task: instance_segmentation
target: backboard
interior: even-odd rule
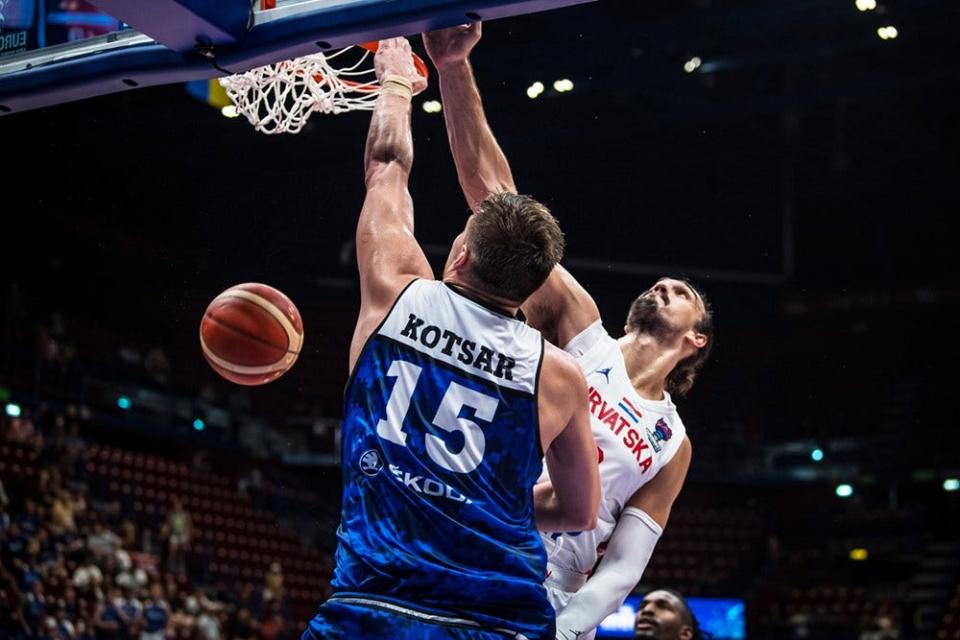
[[[257,0],[94,0],[0,0],[0,116],[36,108],[139,87],[219,77],[286,59],[388,37],[408,35],[470,21],[495,19],[589,2],[594,0],[278,0],[273,8],[261,8]]]

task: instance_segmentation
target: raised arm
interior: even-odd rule
[[[567,606],[557,617],[557,638],[561,640],[574,640],[597,627],[608,615],[617,610],[640,580],[669,517],[672,506],[682,487],[689,467],[692,451],[689,439],[685,439],[671,461],[649,482],[639,489],[631,498],[620,515],[603,557],[596,570],[587,581],[574,595]]]
[[[468,56],[481,37],[481,23],[474,23],[424,34],[424,45],[438,72],[448,138],[461,186],[471,211],[491,193],[502,191],[517,192],[509,163],[488,124]],[[540,290],[530,297],[523,308],[529,323],[542,331],[549,340],[561,347],[600,317],[595,303],[589,295],[565,269],[557,267]]]
[[[351,371],[368,336],[383,318],[404,286],[416,277],[433,278],[430,266],[414,237],[413,204],[407,187],[413,160],[413,146],[410,122],[412,94],[425,87],[425,81],[417,75],[413,65],[409,43],[403,37],[381,41],[375,60],[375,68],[383,89],[374,108],[366,144],[364,160],[366,194],[356,230],[356,246],[361,292],[360,314],[351,345],[349,366]]]
[[[481,37],[481,22],[426,33],[423,37],[426,49],[438,72],[445,121],[451,151],[455,161],[459,180],[468,204],[472,210],[492,192],[517,192],[509,164],[487,122],[481,99],[468,58],[470,52]]]

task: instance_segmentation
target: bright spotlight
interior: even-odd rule
[[[699,57],[695,56],[690,59],[684,63],[684,69],[687,73],[691,73],[701,66],[702,61]]]
[[[132,405],[130,398],[126,396],[119,396],[117,400],[117,404],[118,408],[125,410],[130,409]]]
[[[853,487],[848,484],[840,484],[835,487],[835,492],[838,497],[845,498],[850,497],[853,493]]]
[[[816,462],[822,461],[824,457],[824,452],[820,448],[816,448],[811,451],[811,459]]]
[[[423,110],[427,113],[438,113],[442,111],[442,105],[439,101],[433,100],[425,101],[422,106]]]
[[[21,407],[14,403],[9,403],[5,405],[5,412],[7,416],[12,417],[19,417],[21,414]]]
[[[226,105],[221,108],[222,115],[228,118],[235,118],[239,116],[239,114],[235,105],[231,104],[230,105]]]
[[[862,12],[868,11],[875,10],[877,6],[876,0],[856,0],[855,4],[858,10]]]
[[[534,99],[541,95],[545,89],[543,82],[537,81],[530,85],[527,89],[526,93],[529,98]]]
[[[205,424],[203,420],[199,418],[198,418],[193,421],[193,428],[197,431],[203,431],[205,428]]]
[[[849,554],[849,558],[854,561],[863,561],[867,559],[869,555],[868,550],[864,548],[855,548],[850,550]]]
[[[943,483],[943,490],[951,492],[960,490],[960,479],[954,478],[946,478]]]
[[[559,93],[568,92],[572,90],[574,86],[573,82],[568,79],[558,79],[553,84],[553,89]]]
[[[893,26],[885,26],[877,28],[877,33],[880,38],[884,40],[888,40],[895,39],[898,35],[898,30]]]

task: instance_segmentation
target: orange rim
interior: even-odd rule
[[[362,92],[374,92],[380,89],[379,84],[371,83],[363,83],[345,79],[339,79],[339,82],[351,87],[353,91]],[[412,53],[412,57],[416,71],[420,75],[426,79],[429,75],[429,69],[425,62],[416,54]],[[377,51],[379,43],[375,41],[356,45],[373,53]],[[324,77],[321,73],[313,76],[317,82],[323,82]]]
[[[412,57],[417,73],[424,78],[429,78],[429,70],[427,65],[416,53],[412,53]],[[379,43],[376,41],[369,42],[358,45],[362,48],[374,53],[378,50]]]

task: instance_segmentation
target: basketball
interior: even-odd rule
[[[299,311],[288,297],[273,287],[258,283],[245,283],[231,287],[214,298],[205,311],[200,327],[200,341],[204,357],[214,370],[228,380],[241,385],[262,385],[277,379],[292,367],[297,359],[303,344],[303,326]]]

